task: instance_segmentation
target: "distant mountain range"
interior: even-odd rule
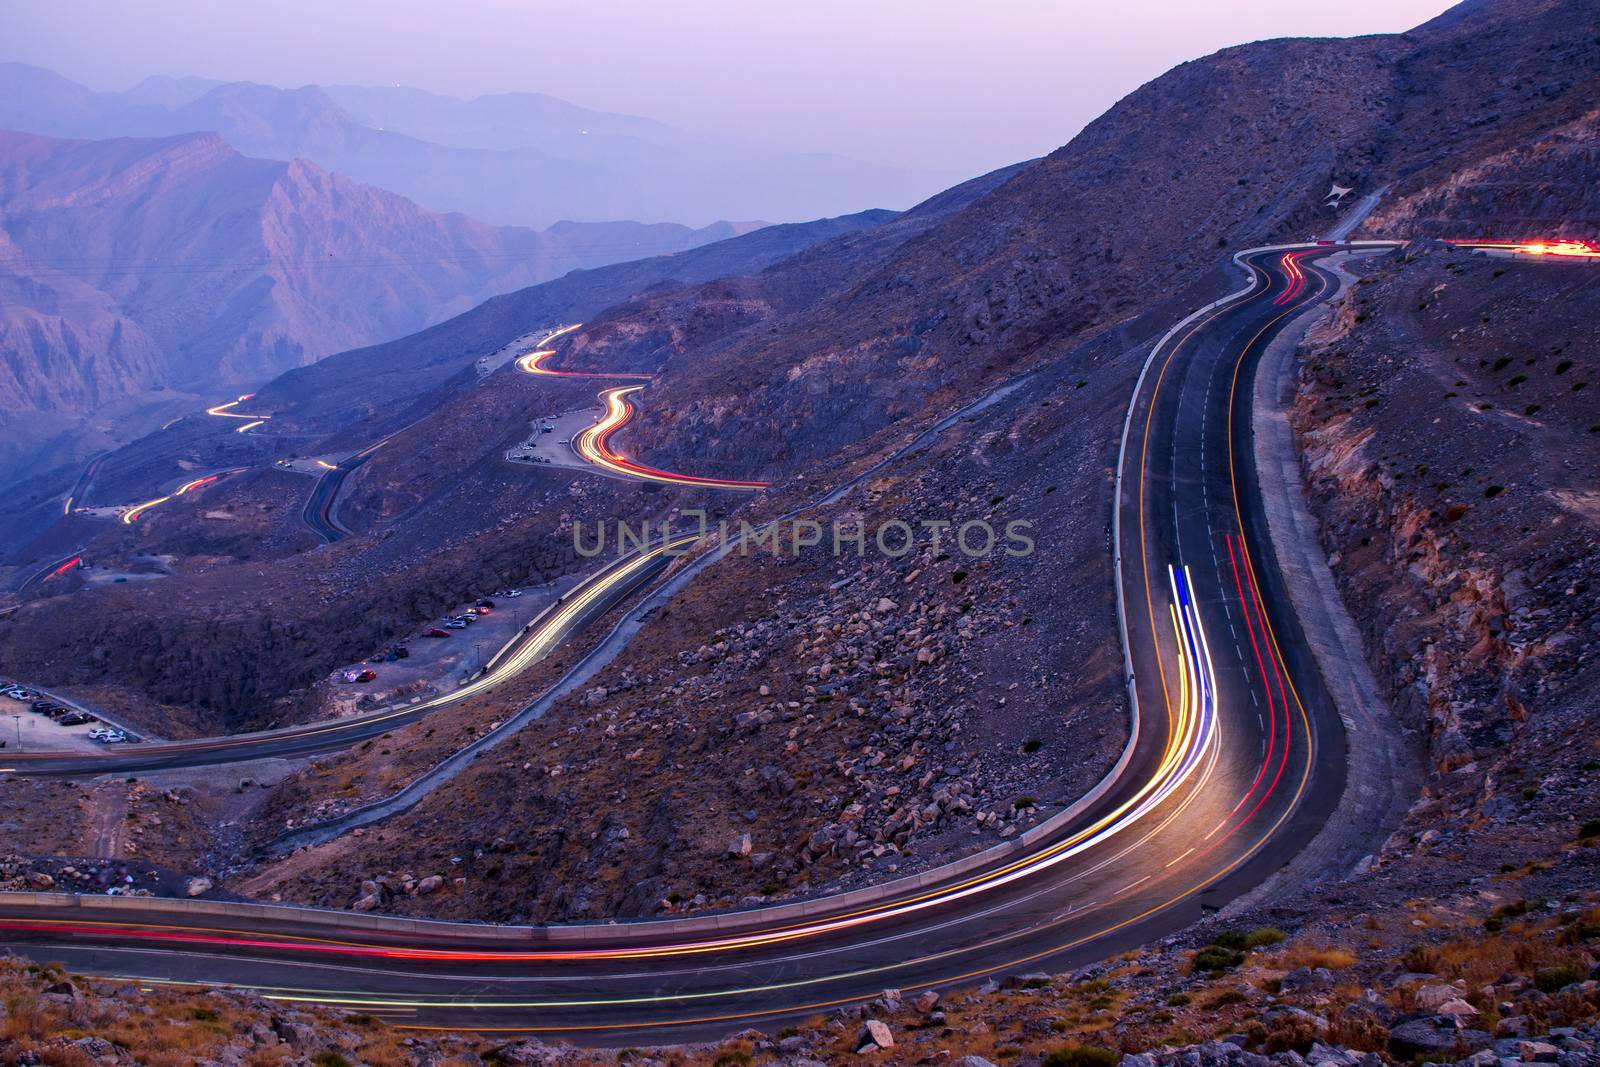
[[[593,111],[547,96],[530,93],[500,94],[465,100],[402,87],[307,86],[294,89],[192,78],[153,77],[124,92],[97,92],[47,70],[18,63],[0,64],[0,126],[64,137],[163,136],[201,131],[214,131],[246,155],[305,161],[402,194],[435,211],[460,211],[491,222],[545,227],[560,220],[598,221],[622,218],[701,225],[720,218],[808,219],[874,207],[905,207],[962,176],[959,165],[937,174],[821,154],[788,153],[696,135],[647,119]]]
[[[404,197],[328,172],[312,162],[248,158],[213,133],[88,141],[0,131],[0,422],[0,484],[7,468],[46,456],[70,460],[80,421],[111,405],[124,404],[125,433],[139,428],[130,413],[143,402],[158,405],[173,393],[210,395],[227,387],[258,382],[325,355],[406,334],[450,317],[495,294],[560,276],[574,269],[682,250],[744,232],[757,224],[718,224],[696,230],[666,224],[566,223],[545,231],[488,225],[459,214],[433,214]]]

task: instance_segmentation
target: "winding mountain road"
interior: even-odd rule
[[[1123,757],[1103,782],[1077,803],[1009,842],[944,868],[855,892],[745,911],[672,920],[526,928],[426,922],[277,906],[39,894],[0,895],[0,944],[34,958],[64,961],[73,970],[159,982],[234,983],[283,999],[340,1005],[411,1025],[549,1031],[603,1044],[711,1037],[872,997],[887,986],[909,991],[971,982],[986,974],[1081,964],[1180,929],[1273,874],[1312,838],[1340,797],[1345,758],[1342,728],[1284,594],[1264,521],[1249,445],[1252,372],[1265,347],[1293,316],[1332,293],[1337,283],[1317,259],[1335,248],[1292,246],[1240,253],[1250,286],[1192,315],[1154,346],[1129,406],[1119,467],[1114,546],[1134,729]]]
[[[569,443],[577,455],[600,470],[623,478],[690,487],[748,491],[769,488],[770,482],[720,479],[667,471],[634,462],[612,446],[611,439],[635,416],[636,408],[631,398],[645,389],[644,384],[609,388],[600,394],[603,406],[601,419],[575,435]],[[546,365],[557,350],[548,347],[555,339],[579,328],[581,323],[563,327],[542,338],[532,350],[517,360],[518,368],[529,374],[562,378],[598,378],[650,382],[654,375],[631,372],[588,372],[556,370]]]

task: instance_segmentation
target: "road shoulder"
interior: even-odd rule
[[[1341,880],[1359,871],[1403,816],[1417,794],[1423,776],[1414,746],[1392,711],[1366,659],[1359,630],[1342,601],[1320,539],[1319,525],[1308,508],[1298,450],[1286,413],[1294,395],[1300,342],[1310,327],[1330,310],[1332,298],[1295,319],[1265,350],[1255,376],[1252,415],[1254,458],[1274,553],[1303,631],[1346,730],[1347,745],[1346,787],[1338,805],[1315,838],[1292,861],[1257,888],[1232,902],[1224,913],[1236,914],[1277,901],[1321,881]],[[1343,292],[1355,279],[1336,267]]]

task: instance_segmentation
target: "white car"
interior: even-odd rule
[[[127,738],[125,734],[118,730],[106,728],[97,728],[89,732],[89,737],[104,744],[116,744],[126,742]]]

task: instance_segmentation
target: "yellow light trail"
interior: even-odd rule
[[[238,413],[230,410],[244,401],[251,399],[256,394],[248,393],[240,396],[232,401],[214,406],[206,409],[206,414],[217,417],[251,420],[267,420],[270,416],[259,414],[250,414]]]
[[[121,517],[122,524],[130,525],[134,522],[146,511],[171,499],[171,495],[165,495],[136,505],[124,511]]]
[[[1593,244],[1578,240],[1557,240],[1516,242],[1464,240],[1453,240],[1449,243],[1471,248],[1500,250],[1523,255],[1584,258],[1600,258],[1600,249]]]
[[[598,467],[626,477],[667,484],[739,490],[767,489],[769,482],[716,479],[670,472],[634,463],[608,445],[609,438],[633,417],[634,408],[629,398],[643,389],[641,384],[610,389],[601,394],[606,406],[602,418],[579,433],[573,440],[574,447],[581,457]]]

